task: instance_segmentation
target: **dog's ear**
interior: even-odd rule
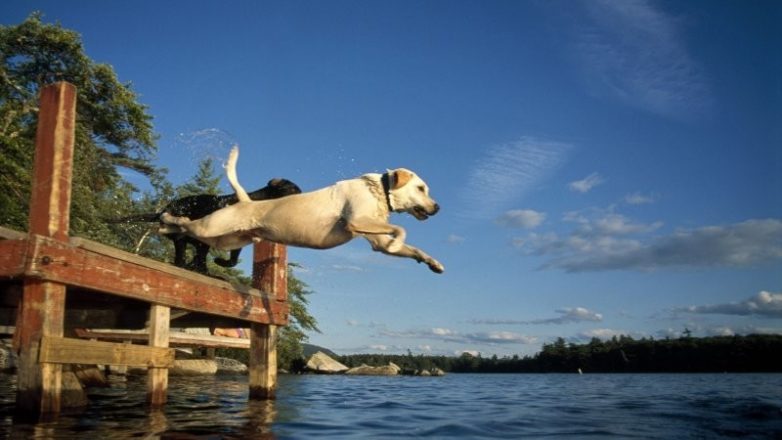
[[[392,175],[393,177],[392,182],[392,189],[397,189],[403,186],[412,179],[413,175],[412,173],[406,170],[402,169],[398,169],[393,171]]]

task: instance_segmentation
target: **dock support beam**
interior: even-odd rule
[[[61,241],[68,241],[74,144],[75,126],[76,88],[71,84],[60,82],[41,89],[30,207],[29,232]],[[25,279],[23,292],[17,312],[16,330],[14,336],[14,346],[19,355],[16,407],[19,415],[28,418],[59,412],[61,407],[61,384],[62,368],[59,364],[39,362],[38,353],[43,336],[63,337],[66,285],[56,282]],[[63,264],[56,261],[42,261],[43,264]]]
[[[169,346],[170,312],[170,307],[154,304],[150,307],[149,330],[149,346],[165,348]],[[148,376],[147,401],[153,408],[160,408],[166,403],[167,399],[168,377],[168,367],[163,368],[150,366],[148,369]]]
[[[277,379],[277,360],[276,341],[277,329],[275,325],[271,325],[252,323],[250,329],[249,374],[249,399],[275,399]],[[254,245],[253,275],[253,286],[270,294],[273,301],[287,301],[287,250],[285,246],[268,242],[261,242]]]

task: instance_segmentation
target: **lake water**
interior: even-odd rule
[[[0,438],[229,438],[304,439],[315,438],[356,439],[441,438],[606,438],[631,439],[739,438],[782,439],[782,374],[529,374],[495,375],[452,374],[442,377],[280,376],[277,401],[247,402],[247,378],[240,376],[170,377],[169,402],[163,411],[150,411],[145,405],[146,377],[134,377],[109,389],[91,389],[91,406],[79,413],[63,414],[53,422],[33,424],[12,423],[14,376],[0,374]]]

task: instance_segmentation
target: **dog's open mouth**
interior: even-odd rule
[[[428,219],[430,215],[424,208],[417,206],[413,208],[412,213],[415,218],[419,220],[424,220]]]

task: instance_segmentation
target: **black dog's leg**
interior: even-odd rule
[[[196,240],[191,240],[191,244],[195,247],[195,253],[193,258],[189,266],[190,269],[203,274],[208,274],[207,263],[207,256],[209,252],[210,248],[208,245]]]
[[[174,265],[178,267],[185,268],[187,267],[186,256],[186,252],[187,240],[185,236],[177,234],[169,235],[167,236],[173,241],[175,253],[174,260]]]
[[[241,247],[240,249],[230,250],[230,259],[228,260],[221,258],[215,258],[214,261],[217,264],[223,267],[235,267],[238,262],[238,258],[241,251]]]

